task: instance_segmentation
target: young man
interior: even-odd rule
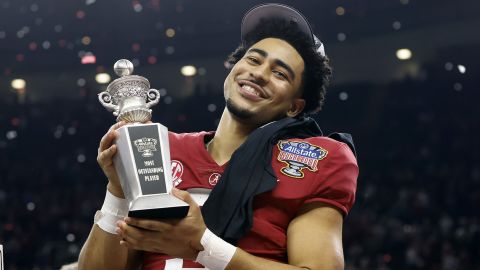
[[[98,161],[109,180],[102,218],[96,221],[80,255],[79,264],[81,269],[190,269],[343,269],[342,229],[343,219],[353,205],[358,171],[354,154],[347,144],[323,136],[315,122],[303,114],[320,110],[325,94],[325,88],[331,73],[322,43],[314,36],[307,21],[298,11],[280,4],[268,4],[255,7],[246,14],[242,23],[242,45],[228,58],[232,66],[224,84],[226,107],[216,131],[184,134],[169,134],[175,186],[172,193],[190,205],[189,212],[185,218],[177,220],[146,220],[121,217],[127,212],[121,187],[112,162],[116,149],[114,142],[117,129],[125,123],[116,123],[100,141]],[[212,189],[207,202],[195,201],[187,191],[195,188]],[[203,204],[202,210],[197,203]]]

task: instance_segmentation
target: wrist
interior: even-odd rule
[[[103,231],[113,234],[117,234],[116,231],[116,224],[119,220],[123,220],[128,214],[129,207],[127,199],[119,198],[112,194],[107,190],[104,202],[102,208],[95,214],[94,223],[98,225]]]
[[[108,192],[109,192],[116,197],[121,198],[125,198],[122,188],[117,186],[118,185],[114,185],[110,182],[107,184],[107,188]]]
[[[211,270],[224,270],[229,263],[233,257],[235,253],[237,248],[214,234],[207,228],[206,229],[200,241],[201,245],[203,246],[204,250],[200,251],[197,256],[196,261],[200,263],[207,268]]]
[[[191,245],[192,248],[198,251],[203,251],[205,249],[201,242],[202,237],[205,235],[205,232],[207,229],[205,225],[199,232],[198,236],[195,240]]]

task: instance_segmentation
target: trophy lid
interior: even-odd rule
[[[137,96],[142,98],[147,99],[147,93],[150,89],[150,85],[149,80],[141,76],[136,75],[132,75],[134,68],[132,62],[126,59],[119,59],[114,65],[114,71],[119,77],[112,82],[108,85],[106,91],[112,96],[114,104],[119,104],[121,99],[125,97],[132,96]]]

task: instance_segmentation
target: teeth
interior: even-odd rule
[[[259,93],[252,87],[248,85],[243,85],[242,88],[247,91],[257,96],[259,96]]]

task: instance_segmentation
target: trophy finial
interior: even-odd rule
[[[114,70],[117,75],[121,77],[124,76],[131,75],[133,72],[134,68],[133,63],[126,59],[119,59],[114,65]]]

